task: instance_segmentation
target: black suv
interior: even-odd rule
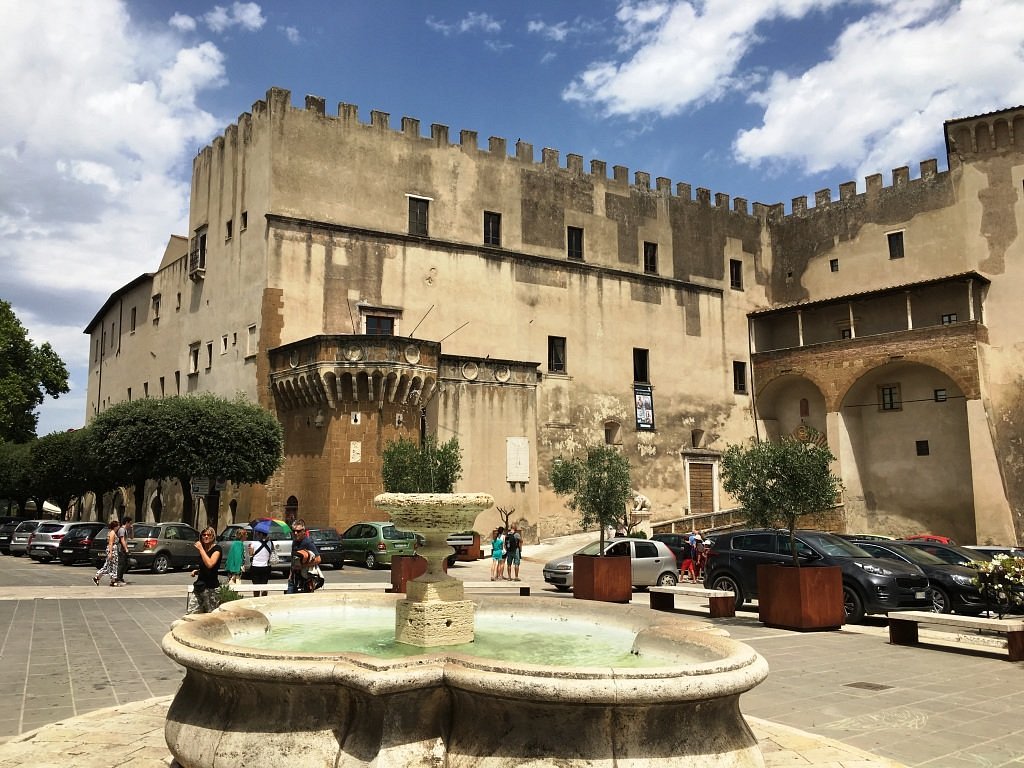
[[[691,548],[689,542],[689,534],[671,533],[659,533],[651,536],[651,540],[662,542],[668,546],[675,556],[677,564],[677,569],[681,569],[682,563],[687,559],[691,557]]]
[[[337,530],[333,528],[309,528],[308,532],[321,555],[321,565],[329,565],[335,569],[343,569],[344,565],[341,547],[341,538]]]
[[[850,542],[828,533],[799,529],[796,533],[797,554],[803,566],[839,566],[842,570],[844,608],[848,624],[861,622],[866,613],[884,613],[891,610],[932,608],[928,579],[917,566],[898,561],[876,558]],[[780,530],[739,530],[717,533],[710,547],[704,579],[705,588],[732,590],[735,594],[737,607],[758,595],[757,566],[763,564],[784,564],[792,561],[788,532]]]

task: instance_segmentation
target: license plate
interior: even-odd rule
[[[67,554],[72,554],[73,552],[73,550],[69,549],[66,549],[62,550],[62,553]]]
[[[336,548],[332,546],[322,546],[318,549],[323,552],[330,551],[335,551]]]
[[[915,592],[915,598],[918,599],[926,599],[926,592],[924,591],[917,591],[919,592]]]

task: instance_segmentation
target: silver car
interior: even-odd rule
[[[31,559],[46,562],[53,560],[58,556],[58,549],[63,538],[76,523],[56,521],[43,521],[32,534],[31,540],[28,546],[27,553]]]
[[[678,582],[677,562],[674,554],[664,542],[642,539],[619,538],[606,541],[604,554],[613,556],[629,554],[631,558],[632,586],[642,588],[653,586],[675,586]],[[543,574],[545,582],[552,585],[559,591],[569,591],[573,585],[573,554],[550,561],[543,567]],[[600,549],[600,541],[595,541],[579,550],[574,554],[587,555],[597,555]]]
[[[12,535],[10,546],[10,553],[15,556],[20,557],[26,553],[28,546],[28,541],[39,525],[48,521],[36,519],[22,521],[14,531]]]

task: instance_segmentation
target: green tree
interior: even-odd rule
[[[8,514],[10,514],[11,502],[17,504],[19,511],[23,513],[25,509],[25,503],[29,497],[28,489],[29,485],[28,477],[29,473],[29,445],[25,443],[4,442],[0,444],[0,498],[8,499]]]
[[[813,441],[803,442],[788,437],[778,441],[752,441],[748,446],[730,445],[722,456],[722,487],[742,505],[748,523],[753,526],[783,528],[789,532],[790,549],[795,565],[799,566],[794,535],[798,522],[802,519],[820,522],[825,512],[834,506],[843,489],[842,483],[830,470],[830,465],[835,459],[828,448]]]
[[[43,499],[57,503],[63,513],[67,511],[71,498],[80,496],[89,489],[89,472],[87,436],[85,431],[53,432],[29,443],[29,459],[31,483],[38,510],[42,509]]]
[[[88,426],[96,462],[94,469],[103,471],[111,485],[128,485],[134,488],[135,514],[141,518],[144,507],[146,479],[168,476],[160,471],[160,464],[167,450],[170,429],[164,400],[143,398],[119,403],[100,413]],[[93,477],[98,481],[102,475]],[[100,480],[99,485],[108,484]]]
[[[37,348],[27,336],[27,331],[15,315],[9,302],[0,300],[0,440],[24,443],[35,437],[38,420],[36,409],[47,395],[56,398],[69,391],[67,367],[47,342]]]
[[[556,494],[568,496],[568,507],[580,515],[580,523],[583,528],[588,528],[596,524],[600,526],[600,549],[603,554],[605,528],[622,520],[627,502],[631,495],[630,466],[628,460],[611,446],[595,446],[587,449],[586,457],[577,457],[570,460],[556,459],[550,472],[551,483]]]
[[[421,445],[404,438],[388,443],[382,454],[382,478],[385,491],[399,493],[452,493],[455,483],[462,477],[461,452],[457,438],[453,437],[439,446],[435,436],[428,436]]]

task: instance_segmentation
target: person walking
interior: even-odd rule
[[[128,540],[133,537],[133,521],[131,517],[125,516],[122,521],[116,532],[118,561],[117,574],[117,581],[119,585],[123,585],[127,583],[124,577],[130,563]]]
[[[507,574],[504,580],[509,580],[520,581],[519,574],[521,558],[521,537],[515,525],[511,524],[505,537],[504,542],[505,555]]]
[[[501,580],[504,569],[504,527],[502,526],[492,531],[492,542],[491,557],[492,559],[490,581]]]
[[[250,567],[249,572],[253,585],[267,584],[271,573],[270,556],[273,543],[269,540],[267,532],[255,531],[255,541],[250,541],[248,545],[250,556]],[[267,591],[254,592],[255,597],[267,596]]]
[[[103,565],[96,572],[93,578],[94,584],[98,586],[103,575],[109,575],[109,584],[112,588],[118,586],[118,555],[117,532],[119,525],[119,521],[115,518],[109,521],[108,526],[106,550],[106,557]]]
[[[309,581],[308,570],[319,565],[321,561],[318,549],[312,539],[308,534],[304,520],[298,519],[292,523],[293,542],[292,549],[292,561],[286,594],[292,594],[311,591]]]
[[[245,532],[241,529],[236,529],[234,539],[229,545],[225,566],[228,576],[229,583],[235,584],[239,581],[245,556],[245,549],[243,540]]]
[[[193,592],[198,606],[197,613],[210,613],[219,606],[219,586],[218,573],[221,557],[221,553],[216,543],[216,531],[211,527],[207,527],[200,533],[200,541],[196,542],[195,546],[200,556],[200,566],[191,572],[192,576],[196,579],[193,586]]]

